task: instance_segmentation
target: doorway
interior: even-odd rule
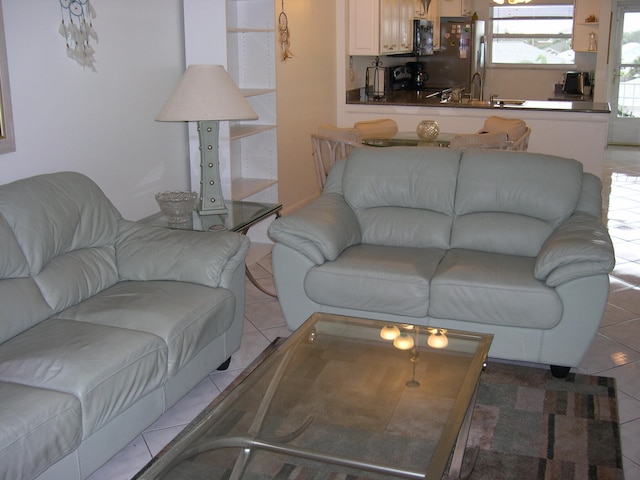
[[[609,127],[609,144],[616,145],[640,145],[640,0],[628,1],[620,0],[618,3],[615,28],[612,34],[612,48],[611,52],[613,81],[611,104],[613,113]]]

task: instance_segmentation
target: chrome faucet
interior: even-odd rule
[[[475,82],[476,76],[479,80],[479,96],[478,100],[483,101],[483,81],[482,74],[479,72],[475,72],[472,77],[471,82],[471,94],[470,96],[472,100],[475,98]]]

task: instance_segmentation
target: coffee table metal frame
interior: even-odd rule
[[[286,349],[276,367],[276,371],[268,386],[246,435],[214,438],[194,445],[193,443],[203,436],[210,422],[215,416],[223,400],[211,410],[204,420],[200,419],[188,434],[183,436],[156,461],[152,461],[135,479],[142,480],[161,478],[163,473],[169,471],[178,464],[201,453],[223,448],[241,448],[229,480],[241,479],[254,451],[262,450],[363,470],[410,479],[441,479],[448,463],[450,465],[446,479],[465,479],[471,474],[478,452],[476,447],[466,471],[462,471],[463,459],[468,438],[480,374],[485,365],[493,335],[448,330],[447,335],[477,341],[477,346],[441,437],[426,472],[402,468],[391,465],[363,460],[343,455],[337,455],[288,444],[292,440],[303,434],[313,422],[313,417],[308,417],[296,430],[277,438],[260,438],[260,432],[271,403],[293,354],[295,348]],[[279,349],[310,338],[317,334],[316,327],[323,321],[377,324],[381,327],[386,324],[377,321],[316,313],[301,326]],[[271,356],[262,363],[270,361]]]

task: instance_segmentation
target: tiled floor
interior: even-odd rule
[[[617,265],[611,277],[611,291],[608,307],[600,330],[589,353],[578,370],[584,373],[612,376],[617,380],[625,475],[626,480],[640,479],[640,148],[609,148],[604,179],[604,208],[610,231],[616,250]],[[277,336],[287,336],[289,332],[285,325],[277,300],[263,294],[247,281],[246,321],[241,349],[233,355],[230,367],[226,372],[214,372],[108,463],[91,476],[89,480],[128,480],[141,468],[174,436],[222,390]],[[269,256],[263,257],[265,250],[263,246],[252,250],[252,257],[259,260],[251,266],[254,275],[267,287],[273,289]]]

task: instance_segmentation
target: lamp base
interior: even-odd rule
[[[219,157],[218,144],[219,134],[218,121],[200,121],[198,124],[201,160],[200,201],[198,207],[199,215],[222,214],[229,212],[224,203],[221,187],[219,168]]]
[[[198,214],[201,215],[219,215],[228,213],[228,210],[222,199],[220,201],[222,202],[222,206],[219,205],[215,208],[211,208],[203,209],[201,205],[197,208]]]

